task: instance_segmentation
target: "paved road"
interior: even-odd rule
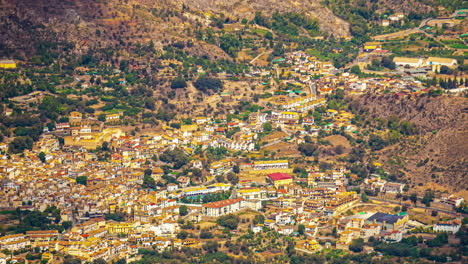
[[[277,139],[273,141],[268,143],[265,145],[261,146],[261,148],[265,148],[270,146],[273,145],[274,145],[283,141],[285,139],[283,138],[279,139]],[[289,129],[283,128],[282,131],[283,132],[287,134],[287,136],[291,136],[293,132],[289,131]]]
[[[274,145],[283,141],[283,139],[278,139],[276,140],[275,140],[265,145],[261,146],[261,148],[265,148],[270,146],[273,145]]]
[[[413,28],[397,32],[387,34],[379,35],[372,37],[373,39],[378,40],[385,40],[393,38],[397,38],[403,36],[404,36],[415,33],[422,33],[424,34],[432,37],[432,35],[431,35],[426,32],[422,30],[420,30],[420,28],[425,27],[429,21],[434,20],[449,20],[453,19],[457,15],[455,11],[450,17],[432,18],[428,18],[422,21],[418,27]]]
[[[269,51],[266,51],[260,54],[250,61],[250,65],[251,64],[257,60],[259,58],[268,52]]]

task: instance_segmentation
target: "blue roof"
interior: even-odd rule
[[[393,224],[404,217],[405,216],[400,216],[378,212],[368,218],[368,221],[372,221],[376,220],[376,222],[384,222],[384,221],[388,224]]]

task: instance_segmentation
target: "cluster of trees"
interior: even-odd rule
[[[236,36],[232,34],[224,34],[219,37],[220,47],[223,51],[224,51],[229,55],[233,57],[236,57],[238,52],[242,49],[243,45],[242,39],[241,36]]]
[[[15,211],[11,212],[14,218],[19,220],[19,225],[8,226],[8,231],[12,231],[16,233],[23,233],[27,231],[36,230],[45,230],[56,229],[61,232],[67,228],[71,227],[71,223],[67,221],[62,222],[59,226],[59,224],[61,221],[60,211],[56,206],[52,206],[47,208],[44,212],[33,210],[34,211],[26,210],[20,210],[19,208]]]
[[[220,217],[216,220],[217,224],[224,227],[230,229],[228,230],[233,230],[237,229],[237,227],[240,221],[239,217],[233,214],[229,214]]]
[[[184,247],[179,250],[175,249],[169,249],[162,252],[155,250],[146,249],[142,248],[138,250],[138,254],[142,255],[141,259],[130,263],[136,264],[159,263],[177,264],[180,263],[191,263],[195,261],[200,264],[207,263],[234,263],[243,264],[252,263],[255,261],[250,258],[240,258],[236,256],[228,256],[226,253],[217,251],[220,246],[218,242],[210,240],[203,244],[201,249],[197,248]]]
[[[373,120],[377,122],[374,126],[380,129],[387,129],[390,131],[383,137],[378,134],[371,134],[368,139],[367,142],[368,147],[375,151],[380,150],[388,146],[396,143],[404,136],[408,136],[417,134],[419,130],[415,124],[405,120],[401,120],[397,116],[393,115],[387,119],[379,118]],[[359,123],[361,122],[359,117],[355,120]]]
[[[378,71],[383,69],[381,68],[387,68],[391,70],[392,70],[396,68],[396,65],[391,57],[386,56],[381,59],[382,60],[377,59],[373,59],[371,62],[371,64],[367,66],[368,69]]]
[[[146,169],[144,172],[143,184],[142,185],[143,188],[154,189],[156,188],[156,183],[153,177],[152,176],[152,169]]]
[[[448,79],[439,79],[439,84],[441,88],[446,89],[453,89],[458,87],[459,86],[468,85],[468,81],[465,79],[456,80],[458,79],[456,78],[450,79],[450,78]]]
[[[313,156],[318,154],[319,152],[319,148],[316,144],[312,143],[300,143],[298,149],[299,151],[306,156]]]
[[[226,156],[229,152],[225,147],[209,147],[205,149],[205,154],[209,161],[217,161],[225,158]]]
[[[445,253],[441,254],[433,254],[433,247],[440,247],[448,243],[448,236],[445,232],[437,235],[434,239],[426,241],[428,248],[417,246],[423,242],[422,237],[411,236],[407,238],[404,238],[401,242],[397,243],[384,243],[374,242],[374,248],[378,251],[390,256],[405,257],[421,258],[425,258],[431,261],[443,262],[447,262],[447,257],[451,257],[453,262],[461,259],[461,252],[452,251],[450,254]]]
[[[209,93],[212,92],[216,93],[221,91],[223,89],[223,85],[222,81],[216,78],[212,78],[205,75],[197,79],[194,83],[195,88],[205,93]]]
[[[107,220],[111,220],[119,222],[121,222],[125,221],[126,217],[127,217],[126,213],[122,212],[115,212],[113,213],[109,213],[105,214],[105,219]]]
[[[184,151],[178,148],[173,149],[175,150],[167,150],[161,155],[160,156],[160,160],[164,162],[171,163],[173,164],[173,168],[175,169],[179,169],[183,166],[187,164],[189,160],[189,158],[185,153]]]
[[[221,191],[223,192],[211,193],[207,194],[202,197],[199,195],[190,199],[186,197],[181,198],[180,202],[185,203],[206,203],[224,200],[229,199],[231,192],[229,191]]]
[[[317,19],[313,19],[309,17],[304,14],[294,13],[281,13],[276,12],[269,18],[263,15],[261,11],[257,11],[252,22],[256,24],[273,30],[276,32],[287,35],[297,36],[300,34],[301,28],[305,30],[312,36],[316,36],[319,32],[319,24]]]
[[[363,239],[361,238],[357,238],[359,239],[354,239],[350,245],[349,244],[349,249],[352,251],[356,253],[362,252],[364,245],[365,244]]]
[[[38,140],[42,131],[44,124],[44,119],[37,116],[33,116],[24,114],[18,114],[10,117],[0,116],[0,142],[3,138],[3,136],[12,136],[10,130],[14,129],[13,133],[15,137],[12,142],[9,143],[9,152],[14,153],[19,153],[27,149],[32,149],[34,141]]]
[[[357,1],[352,3],[345,1],[341,0],[335,1],[325,0],[324,3],[327,6],[333,11],[333,13],[346,20],[351,24],[350,27],[351,33],[356,37],[364,37],[368,33],[369,29],[368,24],[368,20],[372,19],[375,16],[377,16],[376,10],[378,6],[374,4],[368,5],[366,1]]]
[[[421,201],[423,203],[428,207],[430,207],[431,202],[434,200],[435,196],[434,192],[431,190],[426,190],[424,195]]]
[[[81,184],[86,186],[87,184],[87,176],[77,176],[75,180],[77,184]]]
[[[172,81],[171,86],[172,89],[179,89],[187,87],[187,85],[186,81],[183,77],[179,76],[177,77]]]

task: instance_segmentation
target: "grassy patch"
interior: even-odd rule
[[[270,31],[268,31],[263,29],[257,28],[252,28],[251,31],[252,33],[257,34],[261,36],[263,36],[268,32]]]
[[[461,49],[468,49],[468,45],[462,44],[453,44],[449,46],[452,48]]]
[[[317,57],[319,60],[326,61],[330,60],[330,58],[321,54],[321,52],[317,50],[310,49],[306,51],[307,54]]]

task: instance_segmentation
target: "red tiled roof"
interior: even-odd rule
[[[271,173],[273,174],[269,174],[268,177],[273,181],[283,180],[288,179],[292,179],[292,176],[286,173]]]
[[[230,199],[214,202],[203,204],[203,207],[214,208],[218,208],[225,207],[225,206],[237,203],[245,199],[241,198],[237,198],[235,199]]]

